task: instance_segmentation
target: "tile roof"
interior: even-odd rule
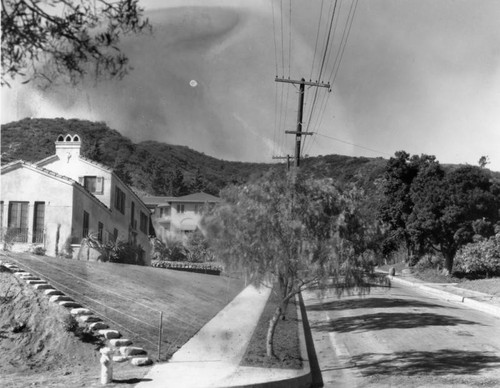
[[[202,192],[199,193],[196,193],[178,197],[168,196],[145,196],[141,197],[142,201],[147,205],[167,205],[173,202],[198,203],[216,203],[221,202],[221,199],[215,196]]]

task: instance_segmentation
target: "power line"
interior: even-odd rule
[[[367,147],[362,146],[340,139],[330,136],[319,133],[317,133],[315,134],[326,138],[327,138],[346,144],[359,148],[373,152],[384,155],[393,156],[390,154],[377,150]]]
[[[277,50],[276,35],[275,16],[274,4],[272,0],[271,0],[272,14],[273,34],[274,49],[275,55],[275,66],[276,76],[278,76],[278,57]]]

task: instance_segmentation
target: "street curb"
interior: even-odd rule
[[[458,295],[445,291],[437,289],[427,285],[413,282],[406,280],[393,276],[387,275],[387,278],[393,282],[408,286],[417,288],[425,292],[441,298],[447,301],[461,303],[470,308],[487,313],[496,317],[500,317],[500,307],[496,306],[483,302],[478,301],[471,298]]]

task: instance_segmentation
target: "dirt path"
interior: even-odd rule
[[[458,387],[485,386],[495,387],[500,385],[500,319],[417,293],[409,289],[395,287],[373,289],[371,294],[364,298],[350,297],[339,300],[331,294],[321,300],[313,293],[306,293],[304,297],[322,371],[325,387],[384,387],[389,386],[422,387]]]

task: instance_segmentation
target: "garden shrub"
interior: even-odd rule
[[[46,252],[46,249],[44,247],[40,246],[36,246],[31,249],[31,253],[36,254],[34,255],[44,256]]]
[[[415,265],[415,269],[420,270],[435,269],[439,269],[443,267],[443,258],[440,256],[429,254],[424,254],[418,261]]]
[[[475,243],[471,243],[466,245],[460,249],[455,258],[454,268],[455,272],[464,274],[468,276],[481,277],[489,277],[497,275],[500,275],[500,233],[487,239]]]
[[[186,254],[188,262],[194,262],[198,263],[205,262],[210,262],[214,260],[214,256],[210,249],[208,241],[198,229],[194,233],[190,234],[186,243]]]
[[[223,269],[222,266],[212,263],[201,263],[185,262],[171,261],[159,260],[155,260],[151,262],[151,266],[158,268],[162,268],[176,270],[191,272],[202,273],[207,274],[220,275]]]

